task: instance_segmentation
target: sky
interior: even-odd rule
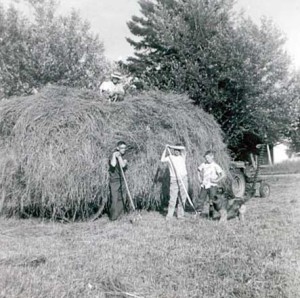
[[[130,32],[125,23],[130,20],[131,16],[139,14],[139,9],[138,0],[60,0],[60,12],[67,13],[73,8],[79,11],[82,17],[90,22],[92,31],[98,34],[104,44],[106,57],[110,60],[124,59],[133,54],[133,49],[128,43],[125,38],[130,36]],[[236,9],[239,10],[243,9],[246,15],[251,17],[255,22],[259,23],[261,17],[265,16],[272,19],[276,25],[287,37],[286,49],[292,59],[294,66],[299,69],[300,65],[300,0],[236,0]],[[1,3],[16,2],[22,2],[22,0],[0,0]]]
[[[287,37],[286,48],[292,59],[294,65],[299,69],[300,67],[300,30],[299,32],[300,24],[300,0],[237,0],[237,8],[244,10],[246,15],[250,16],[258,24],[262,16],[266,16],[272,19],[275,24],[284,34]]]

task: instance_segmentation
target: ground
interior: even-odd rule
[[[267,199],[255,198],[248,202],[245,222],[232,220],[225,224],[201,218],[181,221],[166,222],[162,215],[154,212],[142,214],[142,218],[132,223],[129,221],[138,217],[132,215],[117,222],[111,222],[105,217],[91,223],[82,223],[66,224],[32,220],[0,219],[0,297],[111,297],[151,297],[155,298],[228,297],[280,297],[295,298],[300,296],[300,235],[299,231],[300,217],[300,188],[298,176],[268,177],[271,186],[272,196]]]

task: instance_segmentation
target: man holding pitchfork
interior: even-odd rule
[[[119,218],[125,210],[126,188],[126,183],[124,173],[127,169],[128,164],[124,157],[126,150],[126,143],[122,141],[118,141],[116,149],[112,155],[109,162],[109,177],[110,195],[111,203],[109,213],[109,217],[111,220],[115,220]]]
[[[170,196],[167,215],[166,220],[172,219],[174,214],[177,201],[178,197],[177,216],[178,219],[184,219],[184,210],[185,204],[187,197],[188,181],[186,165],[186,150],[184,146],[178,145],[174,146],[166,145],[161,157],[161,162],[166,163],[167,161],[170,174]]]

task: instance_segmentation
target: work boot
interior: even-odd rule
[[[212,219],[213,219],[214,215],[214,209],[213,205],[211,205],[209,206],[209,210],[208,217]]]
[[[247,206],[243,205],[239,208],[239,215],[238,213],[239,219],[239,220],[244,221],[244,216],[246,211],[246,207]]]
[[[166,219],[166,221],[169,222],[175,219],[174,218],[173,216],[168,216],[167,214]]]
[[[220,216],[221,214],[220,221],[221,222],[227,222],[227,210],[223,209],[221,210],[220,211]]]

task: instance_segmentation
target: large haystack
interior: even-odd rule
[[[160,164],[160,157],[165,145],[181,142],[187,147],[191,196],[199,195],[199,187],[197,180],[197,167],[203,160],[203,153],[212,147],[217,153],[217,161],[227,169],[229,158],[222,140],[221,130],[212,117],[193,105],[185,96],[155,92],[144,93],[117,103],[108,103],[93,93],[59,87],[48,87],[38,94],[29,97],[15,98],[0,104],[0,166],[1,170],[0,183],[1,190],[0,207],[5,214],[19,213],[47,217],[87,218],[97,211],[98,206],[108,195],[108,159],[117,142],[124,139],[129,146],[127,157],[130,163],[128,174],[128,183],[133,195],[144,206],[160,204],[162,196],[162,185],[164,181],[165,168]]]

